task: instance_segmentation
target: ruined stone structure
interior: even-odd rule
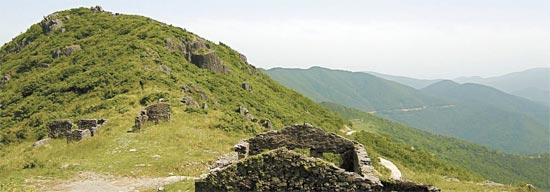
[[[248,158],[209,174],[206,178],[195,182],[195,189],[197,192],[224,191],[370,191],[375,189],[379,186],[369,184],[368,180],[355,173],[346,171],[316,158],[307,157],[303,155],[290,151],[285,148],[278,149]]]
[[[94,119],[81,119],[77,121],[77,125],[79,129],[84,130],[89,130],[92,137],[96,134],[99,129],[106,121],[107,120],[101,119],[100,120]]]
[[[152,122],[157,125],[159,121],[168,121],[170,120],[171,110],[170,103],[160,102],[155,104],[149,106],[144,109],[146,110],[141,111],[139,115],[135,117],[135,123],[133,129],[133,131],[138,131],[143,127],[144,127],[147,122]]]
[[[332,133],[328,133],[308,124],[283,127],[280,131],[269,131],[239,142],[234,148],[240,161],[225,163],[218,163],[219,167],[212,169],[212,172],[202,179],[195,182],[195,191],[440,191],[432,186],[403,182],[391,182],[381,181],[373,174],[374,169],[371,165],[371,161],[363,146],[356,142]],[[324,153],[340,154],[341,160],[339,167],[320,159]],[[289,149],[309,149],[310,157],[287,150]]]
[[[49,138],[55,139],[62,138],[66,138],[67,142],[74,141],[79,141],[79,140],[91,137],[97,134],[98,129],[106,123],[105,119],[96,120],[98,119],[81,119],[77,121],[78,129],[73,129],[73,123],[68,120],[53,120],[52,122],[48,123],[47,128],[49,132]],[[39,146],[43,144],[40,141],[32,145],[35,146]]]
[[[68,120],[55,120],[47,124],[47,128],[49,132],[49,137],[54,139],[61,138],[65,138],[70,132],[73,126],[73,124]]]
[[[80,141],[80,140],[92,137],[91,131],[88,129],[75,129],[77,130],[72,130],[67,136],[67,143],[73,141]]]

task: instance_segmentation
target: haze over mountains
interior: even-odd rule
[[[459,77],[452,80],[459,83],[474,83],[493,87],[510,94],[526,98],[531,100],[550,104],[550,68],[534,68],[523,71],[511,73],[499,76],[485,78],[476,76],[470,77]],[[373,72],[366,72],[368,73],[382,78],[400,83],[417,89],[421,89],[427,87],[427,86],[442,80],[443,79],[419,79],[400,76],[396,76]]]
[[[491,87],[474,84],[459,84],[449,80],[437,82],[419,90],[402,84],[387,80],[365,73],[333,70],[317,67],[313,67],[309,69],[289,69],[275,68],[266,71],[271,77],[289,87],[296,90],[318,102],[328,101],[380,115],[426,131],[455,137],[480,144],[511,153],[543,153],[548,152],[549,135],[548,106],[523,98],[508,94]],[[417,80],[410,78],[393,78],[417,87],[425,86],[429,80]]]

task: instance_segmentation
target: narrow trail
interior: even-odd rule
[[[394,180],[401,180],[402,176],[402,174],[400,170],[399,170],[395,164],[390,161],[380,157],[381,158],[379,158],[382,165],[390,170],[391,172],[390,178]]]
[[[154,178],[140,177],[142,178],[118,177],[99,174],[92,172],[83,172],[76,177],[76,178],[64,181],[62,180],[41,180],[29,179],[27,182],[39,191],[63,191],[86,192],[95,192],[99,191],[106,192],[120,192],[141,191],[149,189],[155,189],[162,186],[179,181],[196,179],[195,177],[181,176],[174,176]]]

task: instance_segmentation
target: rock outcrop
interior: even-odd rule
[[[362,144],[356,142],[332,133],[328,133],[308,124],[283,127],[280,131],[269,131],[239,142],[234,148],[239,161],[229,164],[225,161],[215,164],[220,167],[211,168],[212,172],[202,179],[195,182],[195,191],[440,191],[431,185],[419,185],[408,182],[382,182],[374,174],[374,169],[371,165],[371,161]],[[340,154],[340,165],[336,166],[321,159],[324,153]],[[309,149],[310,157],[290,151],[288,149]]]
[[[208,69],[217,73],[228,73],[229,71],[228,67],[225,65],[216,53],[205,40],[199,38],[197,39],[186,40],[184,39],[180,40],[176,38],[167,38],[163,41],[165,42],[166,49],[173,51],[179,52],[190,62],[200,68]]]
[[[57,13],[53,13],[55,14],[51,14],[45,17],[44,18],[40,23],[41,26],[44,33],[49,33],[57,30],[62,28],[63,26],[63,22]]]
[[[207,51],[202,53],[198,52],[192,53],[191,58],[191,63],[192,63],[201,68],[208,69],[215,72],[221,73],[225,73],[229,72],[227,66],[223,64],[216,53],[217,52],[211,51]]]

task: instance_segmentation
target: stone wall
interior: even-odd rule
[[[72,130],[67,136],[67,142],[76,141],[80,141],[80,140],[92,137],[91,131],[88,129],[75,129],[77,130]]]
[[[96,119],[81,119],[77,121],[77,125],[79,129],[83,130],[86,129],[90,131],[91,136],[94,136],[102,125],[107,121],[103,119],[98,120]]]
[[[371,161],[362,144],[356,142],[332,133],[328,133],[308,124],[283,127],[280,131],[270,131],[239,142],[234,148],[239,161],[222,161],[216,164],[219,167],[212,167],[210,173],[202,179],[195,182],[195,191],[429,191],[433,192],[440,190],[430,185],[420,185],[410,182],[383,182],[374,174],[375,170],[371,165]],[[342,155],[339,167],[320,159],[326,151]],[[287,149],[310,149],[310,158]]]
[[[139,115],[135,117],[135,123],[133,129],[133,131],[138,131],[143,127],[144,127],[147,122],[152,122],[156,124],[160,121],[168,121],[170,120],[171,112],[171,107],[169,103],[162,102],[158,102],[160,103],[153,104],[145,108],[145,110],[141,111]]]
[[[82,139],[92,137],[97,134],[98,129],[106,123],[105,119],[96,120],[98,119],[81,119],[77,121],[78,129],[73,129],[73,123],[69,120],[54,120],[47,124],[47,128],[49,133],[48,137],[53,139],[66,138],[67,142],[74,141],[78,141]],[[40,142],[33,144],[33,146],[41,146]]]
[[[49,137],[54,139],[59,138],[65,138],[70,132],[73,126],[73,124],[68,120],[54,120],[46,125],[49,132]]]
[[[333,165],[316,158],[312,158],[290,151],[285,148],[278,149],[248,158],[219,170],[212,173],[202,180],[195,182],[195,189],[197,192],[224,191],[371,191],[382,187],[371,185],[362,177],[355,173],[346,171]]]
[[[253,155],[261,153],[265,149],[276,149],[281,147],[285,147],[289,149],[302,148],[307,148],[312,149],[321,153],[326,152],[336,153],[340,154],[354,149],[354,142],[333,133],[328,133],[320,129],[307,124],[302,125],[297,125],[285,127],[279,131],[269,131],[246,140],[250,144],[249,155]]]

